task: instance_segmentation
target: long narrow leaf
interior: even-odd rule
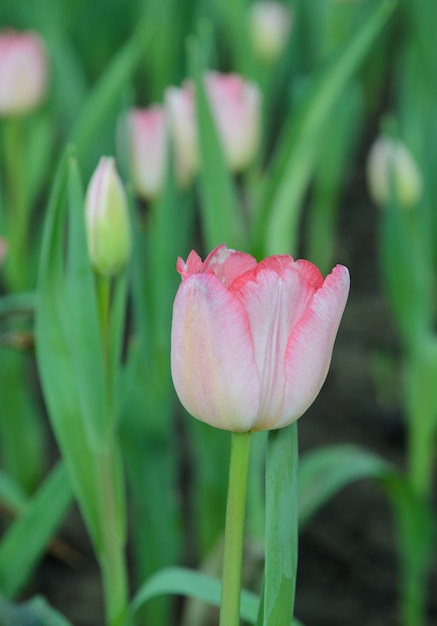
[[[298,112],[292,111],[282,134],[283,140],[276,156],[266,184],[259,209],[255,235],[257,249],[263,250],[263,255],[282,253],[295,253],[296,249],[299,214],[303,196],[318,159],[319,149],[319,138],[325,124],[332,123],[331,118],[333,108],[345,85],[365,56],[396,5],[391,0],[387,0],[379,5],[366,23],[360,25],[360,30],[350,38],[346,46],[341,49],[336,57],[314,82],[314,86],[308,96],[302,102]]]
[[[359,480],[368,478],[377,479],[386,478],[394,474],[395,468],[385,460],[373,453],[354,445],[338,445],[314,451],[305,455],[301,460],[299,470],[299,518],[300,526],[304,526],[314,513],[336,493],[349,484]]]
[[[148,601],[161,595],[180,595],[205,601],[214,606],[220,606],[221,586],[220,581],[203,573],[180,567],[162,569],[145,582],[138,591],[130,607],[128,615],[128,624],[131,624],[138,610]],[[259,604],[258,595],[242,589],[241,598],[241,618],[252,624],[256,623]],[[303,624],[294,618],[292,626],[303,626]]]
[[[61,162],[54,182],[45,223],[41,258],[39,270],[35,332],[38,369],[50,419],[68,471],[74,491],[80,505],[95,545],[100,545],[98,526],[97,495],[92,477],[95,469],[94,462],[82,420],[80,403],[77,392],[69,335],[63,267],[64,231],[64,216],[67,199],[67,182],[70,154],[68,150]]]
[[[27,503],[27,499],[26,495],[15,481],[8,475],[2,471],[0,471],[0,503],[7,509],[15,513],[23,511]]]
[[[94,278],[87,251],[84,212],[84,197],[77,162],[72,159],[69,166],[68,194],[69,206],[69,218],[66,278],[69,327],[68,336],[71,351],[74,361],[76,384],[89,443],[94,450],[102,449],[108,440],[109,422],[106,404],[104,362]]]
[[[72,626],[59,612],[54,609],[42,598],[38,596],[23,604],[13,604],[6,601],[0,595],[0,624],[4,625],[15,626]]]
[[[155,597],[165,594],[181,595],[202,600],[216,606],[220,605],[221,584],[219,580],[202,573],[180,567],[163,569],[150,578],[139,590],[130,608],[130,618],[133,619],[134,615],[144,603]],[[251,623],[255,622],[259,601],[256,595],[247,591],[243,591],[241,597],[241,617]]]
[[[50,474],[33,498],[29,500],[23,512],[12,524],[2,539],[0,546],[0,588],[5,595],[12,598],[18,594],[28,579],[36,563],[43,553],[63,519],[66,512],[72,501],[72,494],[70,484],[64,466],[60,464]]]
[[[94,135],[100,127],[108,112],[113,106],[114,102],[127,84],[136,66],[141,60],[149,43],[150,26],[142,23],[131,38],[117,54],[91,93],[80,113],[72,133],[72,138],[80,155],[86,151],[92,141]]]
[[[263,626],[276,626],[280,624],[291,624],[293,615],[297,565],[298,539],[298,480],[297,475],[298,467],[297,424],[295,423],[286,428],[269,432],[266,468],[266,533],[264,583],[264,617]]]
[[[32,292],[23,292],[21,293],[16,293],[5,295],[0,298],[0,318],[11,315],[22,314],[33,314],[36,302],[35,294]]]

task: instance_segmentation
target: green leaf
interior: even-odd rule
[[[248,5],[247,0],[216,0],[215,3],[217,11],[222,20],[226,31],[227,39],[227,45],[232,49],[233,57],[233,61],[232,66],[234,70],[248,77],[252,77],[255,69],[255,60],[253,54],[253,49],[249,34]]]
[[[403,615],[403,623],[410,624],[421,623],[426,601],[425,589],[435,535],[435,520],[427,501],[415,491],[408,478],[404,476],[392,465],[375,454],[355,445],[339,445],[316,451],[305,456],[300,463],[299,481],[300,521],[302,527],[314,513],[330,498],[341,489],[357,480],[366,479],[376,479],[391,500],[397,530],[400,560],[401,608]]]
[[[2,463],[4,470],[14,479],[24,492],[31,493],[39,483],[43,472],[44,462],[44,436],[41,416],[38,411],[38,405],[30,393],[29,387],[26,383],[27,379],[29,360],[26,353],[15,350],[0,350],[0,378],[2,386],[1,399],[0,444]]]
[[[23,604],[12,604],[6,601],[0,595],[0,624],[3,626],[71,626],[70,622],[63,616],[49,605],[44,598],[38,596]]]
[[[293,616],[298,550],[298,481],[297,477],[298,465],[297,424],[293,423],[289,427],[269,432],[266,466],[266,528],[264,584],[264,615],[263,626],[274,626],[291,623]]]
[[[20,314],[33,314],[35,309],[36,300],[34,292],[22,292],[20,293],[15,293],[6,295],[0,298],[0,318]]]
[[[385,478],[395,473],[395,468],[385,460],[373,453],[354,445],[338,445],[325,448],[306,454],[301,460],[299,470],[299,517],[300,527],[304,526],[316,511],[334,495],[349,484],[358,480],[369,478]]]
[[[72,501],[72,494],[67,474],[63,465],[59,464],[51,473],[41,486],[36,494],[29,500],[20,516],[14,521],[3,536],[0,545],[0,587],[3,593],[10,597],[18,594],[28,579],[38,560],[43,554],[54,534],[61,523],[68,508]]]
[[[9,476],[2,471],[0,471],[0,501],[3,507],[15,513],[19,513],[24,510],[27,502],[27,497],[18,484]]]
[[[108,68],[92,91],[80,113],[72,133],[72,140],[76,146],[78,155],[85,154],[93,140],[93,136],[97,133],[111,108],[130,79],[138,63],[142,60],[149,42],[150,24],[141,23],[134,34],[114,58]]]
[[[196,107],[201,168],[200,175],[201,208],[202,228],[207,249],[211,250],[219,244],[226,243],[230,248],[245,249],[245,240],[243,232],[241,209],[238,204],[232,178],[226,163],[225,158],[204,85],[204,75],[205,69],[199,43],[194,40],[190,40],[189,56],[191,71],[196,87]]]
[[[97,451],[106,447],[110,430],[106,398],[104,360],[94,277],[87,250],[84,213],[84,200],[80,176],[76,160],[71,159],[69,166],[68,185],[69,219],[66,275],[65,279],[68,317],[68,338],[74,363],[76,384],[86,431],[90,447]]]
[[[391,500],[395,516],[398,538],[398,547],[400,562],[400,588],[402,623],[407,624],[418,624],[425,623],[427,596],[427,580],[434,550],[436,521],[432,509],[426,500],[415,493],[407,481],[400,476],[389,476],[383,480],[383,485]]]
[[[129,608],[127,623],[132,624],[138,610],[148,601],[161,595],[180,595],[205,601],[216,607],[220,607],[221,589],[220,581],[203,573],[180,567],[162,569],[147,580],[138,591]],[[259,604],[258,595],[242,589],[241,598],[241,618],[252,624],[256,624]],[[294,619],[292,626],[303,626],[298,620]]]
[[[165,594],[181,595],[202,600],[216,606],[220,606],[221,581],[205,574],[181,567],[175,567],[161,570],[146,581],[137,593],[131,605],[129,612],[129,623],[133,620],[136,613],[144,603],[155,597]],[[246,591],[242,591],[241,598],[241,617],[251,623],[255,623],[259,600],[256,594]]]
[[[390,0],[378,4],[374,12],[366,22],[361,24],[358,32],[353,34],[347,43],[314,81],[307,97],[303,98],[298,111],[292,110],[281,135],[282,142],[277,151],[262,194],[254,233],[256,249],[261,250],[263,256],[281,253],[296,253],[298,226],[303,196],[312,175],[319,156],[319,138],[327,123],[332,125],[332,116],[335,105],[345,86],[371,47],[376,37],[391,14],[396,3]]]
[[[67,184],[70,154],[68,149],[60,163],[54,182],[44,226],[43,243],[39,271],[35,328],[37,361],[43,392],[52,426],[70,477],[71,483],[95,545],[100,546],[97,504],[98,500],[94,480],[95,462],[82,419],[81,406],[75,379],[76,375],[71,350],[68,315],[65,304],[67,300],[63,263],[64,247],[64,214],[67,201]]]
[[[437,429],[437,337],[430,333],[417,338],[414,345],[414,352],[410,354],[405,369],[405,399],[408,422],[410,478],[412,484],[416,492],[427,498],[432,494],[435,456],[435,441]]]

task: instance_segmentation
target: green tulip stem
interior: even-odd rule
[[[102,453],[98,461],[98,468],[100,520],[102,535],[102,544],[99,559],[102,573],[107,626],[120,626],[124,621],[128,598],[128,587],[126,566],[124,550],[125,537],[124,522],[124,503],[119,500],[119,478],[116,465],[115,451],[113,447]]]
[[[21,119],[8,119],[4,126],[4,156],[6,179],[6,196],[7,212],[6,235],[8,243],[8,253],[6,261],[7,276],[10,289],[14,291],[19,291],[27,287],[27,250],[26,243],[28,235],[28,214],[26,203],[26,173],[25,169],[23,128]]]
[[[229,477],[225,529],[224,552],[220,617],[220,626],[238,626],[240,622],[240,601],[242,578],[242,562],[246,495],[250,442],[250,432],[242,433],[232,432]]]
[[[109,325],[110,304],[111,278],[97,274],[97,292],[99,312],[103,348],[105,361],[108,357]]]
[[[114,385],[110,357],[111,278],[106,276],[97,275],[97,296],[104,363],[106,374],[107,404],[108,418],[110,422],[109,437],[104,450],[98,458],[98,479],[100,499],[100,521],[102,536],[102,545],[99,559],[103,576],[104,596],[108,626],[120,626],[124,621],[128,598],[128,588],[126,564],[124,551],[125,543],[125,506],[117,438],[115,430],[114,401],[113,403]]]

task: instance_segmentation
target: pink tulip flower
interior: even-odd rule
[[[156,105],[143,110],[134,109],[129,113],[128,122],[130,134],[130,147],[133,181],[135,191],[139,197],[148,200],[156,198],[161,191],[164,182],[167,153],[167,137],[166,118],[164,108]]]
[[[24,114],[35,108],[42,100],[46,94],[48,78],[48,61],[44,45],[39,35],[31,31],[19,33],[9,29],[0,33],[0,115],[5,116]]]
[[[260,92],[255,83],[246,81],[240,76],[233,74],[221,74],[217,72],[207,72],[205,79],[206,88],[227,162],[232,171],[239,171],[245,168],[253,159],[258,148],[260,135]]]
[[[175,157],[175,165],[177,180],[182,187],[188,186],[191,182],[198,169],[198,162],[197,133],[195,115],[195,103],[193,91],[189,83],[185,83],[182,88],[168,87],[165,93],[165,105],[168,118],[170,131]]]
[[[269,257],[259,263],[250,255],[229,249],[222,245],[211,252],[204,263],[193,250],[185,263],[180,257],[176,268],[183,278],[174,302],[172,328],[171,367],[176,392],[185,409],[196,418],[218,428],[240,432],[283,428],[298,419],[312,403],[321,389],[328,371],[334,342],[349,292],[349,273],[346,267],[337,265],[325,280],[314,264],[304,260],[295,261],[287,255]]]

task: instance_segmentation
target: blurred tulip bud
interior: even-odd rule
[[[334,342],[349,292],[349,271],[339,264],[325,279],[313,264],[304,260],[295,261],[287,255],[269,257],[258,263],[251,255],[231,250],[222,245],[211,252],[204,263],[193,250],[185,263],[180,257],[176,266],[182,280],[174,301],[171,342],[171,370],[176,391],[183,406],[196,418],[218,428],[239,432],[282,428],[299,418],[315,399],[321,388],[328,372]]]
[[[2,237],[0,237],[0,265],[1,265],[7,253],[7,244],[6,240]]]
[[[176,177],[180,185],[184,187],[188,186],[191,182],[198,169],[198,159],[197,134],[195,116],[195,108],[194,93],[187,82],[182,88],[168,87],[165,93],[165,106],[168,117],[170,134],[172,139],[175,158]]]
[[[12,30],[0,31],[0,116],[7,116],[24,114],[34,109],[42,100],[46,94],[48,79],[48,61],[45,47],[41,38],[36,33],[29,31],[20,33]]]
[[[254,83],[246,81],[240,76],[232,74],[222,74],[215,72],[207,72],[205,80],[206,88],[226,159],[231,170],[239,171],[246,167],[254,157],[258,148],[260,133],[260,102],[261,98],[259,89]]]
[[[152,106],[144,110],[134,109],[129,113],[128,122],[133,183],[136,194],[143,199],[151,200],[157,197],[161,191],[165,176],[167,152],[167,137],[166,118],[164,108],[160,106]]]
[[[128,206],[124,188],[115,166],[115,160],[110,157],[102,157],[90,181],[87,191],[85,202],[85,211],[89,254],[92,264],[98,273],[108,276],[112,276],[119,272],[126,264],[129,258],[131,250],[131,239]]]
[[[252,3],[249,10],[249,29],[254,50],[257,57],[262,61],[271,63],[278,59],[285,47],[289,38],[292,20],[292,16],[289,8],[280,2],[272,1],[261,1]]]
[[[398,139],[387,136],[381,136],[374,143],[370,151],[367,164],[367,175],[370,194],[374,202],[380,206],[388,205],[392,192],[400,206],[404,208],[411,208],[419,201],[422,191],[422,181],[421,174],[415,161],[404,143]]]

